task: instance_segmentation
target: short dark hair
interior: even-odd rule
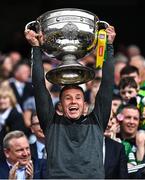
[[[114,94],[113,92],[112,100],[121,100],[122,102],[122,99],[120,95],[118,94]]]
[[[15,73],[21,66],[25,65],[29,67],[30,67],[30,64],[25,60],[21,60],[23,61],[20,61],[14,65],[13,69],[13,73]]]
[[[119,85],[119,89],[123,89],[128,86],[132,88],[138,89],[138,86],[136,82],[133,77],[125,77],[121,79]]]
[[[130,73],[137,73],[139,76],[139,71],[137,67],[130,65],[128,65],[123,68],[122,69],[120,72],[120,76],[132,74]]]
[[[85,98],[85,95],[83,90],[82,87],[81,87],[77,85],[68,85],[64,86],[61,90],[59,96],[60,101],[61,100],[63,92],[70,89],[77,89],[81,91],[83,94]]]
[[[141,114],[140,110],[136,105],[129,103],[125,105],[122,104],[122,106],[121,104],[117,111],[117,114],[120,113],[125,109],[133,109],[138,111],[139,113],[139,118],[141,118]]]
[[[55,104],[55,110],[59,110],[59,107],[60,101],[57,101]]]

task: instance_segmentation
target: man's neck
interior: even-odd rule
[[[131,139],[135,138],[136,135],[134,134],[130,135],[122,133],[122,138],[123,140],[127,139]]]

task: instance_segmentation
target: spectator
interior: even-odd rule
[[[59,96],[61,88],[59,85],[52,85],[52,88],[51,86],[50,90],[52,101],[54,105],[55,107],[55,105],[59,100]]]
[[[128,104],[124,106],[123,106],[121,110],[120,109],[120,114],[122,118],[120,121],[120,125],[121,131],[120,130],[121,136],[121,137],[123,141],[126,146],[126,153],[129,155],[130,151],[132,151],[133,155],[132,157],[134,157],[133,162],[128,162],[131,164],[135,165],[137,164],[136,153],[136,135],[138,131],[140,115],[139,110],[136,106]],[[128,159],[129,161],[131,160],[129,159]],[[131,157],[127,157],[129,158]]]
[[[11,77],[12,73],[12,71],[13,67],[11,58],[7,55],[1,55],[0,58],[0,76],[1,80],[6,80]]]
[[[122,99],[120,95],[117,95],[113,94],[112,101],[112,107],[111,108],[112,114],[116,115],[116,113],[119,107],[122,103]]]
[[[41,174],[40,170],[41,170],[39,166],[32,162],[31,157],[30,147],[28,141],[27,137],[25,135],[22,131],[11,131],[13,132],[9,132],[5,137],[3,141],[3,146],[6,159],[6,160],[0,162],[0,179],[40,179],[43,178],[39,175]]]
[[[134,66],[128,65],[126,66],[120,71],[120,75],[121,79],[127,77],[132,77],[136,82],[139,87],[140,87],[141,80],[140,77],[138,68]]]
[[[125,56],[121,54],[117,54],[114,58],[114,91],[113,89],[114,94],[118,94],[117,95],[119,94],[119,90],[118,86],[120,81],[120,72],[126,65],[128,61],[128,60]]]
[[[138,86],[135,80],[131,77],[125,77],[127,78],[122,78],[119,85],[120,93],[121,98],[122,96],[122,102],[123,104],[127,104],[131,99],[132,98],[136,98],[139,88],[138,90]]]
[[[121,139],[117,137],[117,135],[120,131],[120,126],[117,120],[116,116],[113,112],[112,110],[110,117],[106,128],[104,134],[104,136],[112,139],[116,141],[121,142]]]
[[[9,52],[9,57],[11,58],[13,66],[14,66],[19,62],[22,60],[22,55],[17,51],[13,51]]]
[[[129,64],[136,67],[137,68],[138,68],[141,81],[142,85],[144,84],[145,80],[145,58],[141,55],[137,55],[135,56],[134,56],[130,59]]]
[[[23,132],[19,131],[14,131],[9,133],[4,137],[3,144],[4,152],[6,157],[6,161],[4,161],[4,164],[0,166],[1,167],[1,171],[0,175],[2,179],[32,179],[33,175],[33,167],[31,159],[30,151],[28,141],[26,137]]]
[[[105,179],[128,179],[127,159],[125,152],[125,150],[124,146],[120,143],[114,140],[107,137],[105,137],[105,160],[104,164],[105,168]]]
[[[137,104],[141,112],[140,126],[140,130],[141,129],[145,130],[145,86],[143,86],[139,83],[141,82],[139,74],[138,68],[134,66],[129,65],[125,67],[124,67],[120,73],[121,74],[121,78],[126,77],[133,77],[136,82],[138,86],[138,90],[139,88],[137,95]]]
[[[132,44],[128,46],[126,50],[127,55],[129,59],[132,58],[132,57],[137,55],[141,55],[141,51],[139,47],[137,45],[133,44]]]
[[[119,129],[119,124],[115,115],[112,110],[112,112],[107,126],[107,127],[104,133],[104,145],[103,150],[104,158],[105,174],[105,178],[108,179],[124,179],[128,178],[127,161],[127,157],[125,153],[125,149],[123,145],[121,143],[121,139],[116,137]]]
[[[143,157],[142,155],[142,159],[138,159],[139,155],[138,157],[137,154],[141,153],[139,152],[141,147],[139,147],[139,145],[137,142],[137,136],[139,124],[140,117],[140,113],[138,108],[134,105],[133,104],[129,104],[122,107],[122,109],[120,111],[120,117],[122,117],[121,121],[120,119],[120,124],[121,132],[120,130],[122,142],[125,146],[126,156],[127,154],[128,160],[128,167],[132,167],[143,161]],[[136,173],[132,175],[129,176],[137,178]]]
[[[36,111],[35,102],[34,96],[32,96],[28,98],[24,101],[23,106],[23,115],[25,124],[27,128],[30,128],[31,126],[31,119],[33,112],[35,112]]]
[[[40,126],[38,118],[36,112],[33,112],[31,119],[31,130],[33,134],[34,135],[30,136],[29,140],[30,144],[31,156],[33,161],[39,165],[40,170],[41,174],[41,178],[45,178],[46,176],[46,159],[47,157],[45,145],[45,137],[43,132]]]
[[[12,88],[15,94],[17,101],[21,107],[21,108],[23,112],[23,104],[25,100],[29,97],[33,96],[33,92],[32,83],[30,81],[30,67],[27,63],[23,62],[19,62],[19,63],[15,65],[13,71],[14,77],[9,80],[10,81],[10,85]]]
[[[16,107],[17,102],[14,94],[12,89],[9,87],[4,87],[4,86],[0,88],[0,158],[4,159],[3,158],[3,155],[2,142],[5,135],[9,132],[15,130],[21,130],[25,132],[25,133],[29,133],[28,132],[25,126],[22,114],[18,112],[17,108]]]
[[[31,122],[31,130],[32,132],[35,136],[35,138],[33,142],[29,142],[31,143],[30,147],[31,147],[32,158],[35,159],[44,159],[42,158],[46,159],[46,155],[45,151],[46,153],[45,146],[45,137],[43,132],[40,126],[38,118],[36,113],[35,111],[32,115]]]
[[[90,110],[89,111],[90,113],[93,107],[93,104],[93,102],[95,98],[94,98],[97,93],[101,82],[102,76],[102,69],[98,68],[100,69],[97,68],[95,71],[95,79],[86,83],[85,85],[87,86],[84,88],[84,84],[82,85],[80,85],[83,89],[85,93],[85,98],[86,102],[92,106],[92,107],[90,107],[89,108]]]

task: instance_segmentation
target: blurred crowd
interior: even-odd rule
[[[114,84],[113,91],[112,108],[108,125],[104,134],[104,162],[106,179],[109,178],[120,178],[125,177],[121,174],[124,173],[123,168],[127,167],[130,179],[135,178],[145,178],[145,170],[142,165],[145,163],[145,59],[143,56],[139,47],[135,44],[126,47],[125,52],[115,52],[114,61],[115,70],[114,73]],[[21,131],[26,135],[21,134],[22,138],[27,138],[30,146],[30,152],[34,167],[34,171],[38,170],[40,174],[36,177],[41,178],[45,177],[45,164],[46,158],[45,145],[44,141],[45,137],[39,124],[39,120],[37,116],[32,82],[31,77],[31,60],[22,57],[21,53],[16,51],[12,51],[6,54],[0,53],[0,164],[7,158],[11,158],[11,153],[3,151],[4,142],[9,138],[3,139],[8,134],[14,132],[19,135]],[[95,97],[98,91],[102,76],[102,71],[98,67],[96,70],[96,75],[95,79],[81,86],[85,92],[86,108],[85,115],[91,112],[94,106]],[[61,114],[61,110],[59,106],[59,93],[62,87],[57,85],[52,84],[46,80],[47,87],[51,94],[54,106],[56,107],[56,111]],[[50,59],[44,53],[43,60],[44,69],[46,73],[58,65],[59,61]],[[96,61],[94,53],[83,58],[79,62],[88,67],[95,68]],[[116,150],[118,145],[125,150],[119,152],[121,153],[117,159],[117,154]],[[111,143],[108,143],[108,139],[112,139]],[[13,143],[13,149],[17,148]],[[0,172],[1,174],[1,169],[2,165],[0,165]],[[116,146],[112,143],[117,142]],[[123,156],[123,152],[125,152],[125,157]],[[107,92],[107,86],[106,88],[106,94]]]

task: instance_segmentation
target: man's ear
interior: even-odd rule
[[[8,157],[9,159],[9,152],[10,150],[6,148],[4,149],[4,153],[7,159]]]
[[[58,110],[55,111],[60,115],[63,115],[63,110],[61,102],[58,103],[58,108],[57,106]]]
[[[62,104],[60,101],[58,104],[58,109],[61,113],[63,111]]]
[[[88,114],[89,106],[87,102],[84,102],[84,114],[83,112],[84,116]]]
[[[118,122],[122,122],[124,119],[124,115],[122,113],[118,113],[116,117],[118,121]]]

